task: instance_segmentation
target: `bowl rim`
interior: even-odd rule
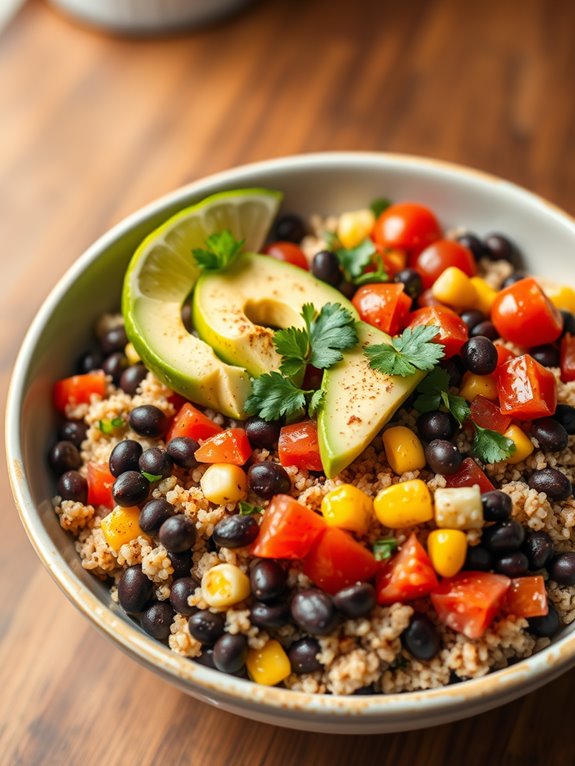
[[[355,169],[375,163],[382,169],[419,169],[457,180],[463,177],[484,187],[504,185],[505,191],[524,204],[546,208],[556,224],[567,228],[575,239],[575,219],[556,205],[513,183],[487,173],[454,163],[406,154],[354,151],[300,154],[245,164],[204,177],[160,197],[121,220],[89,246],[56,283],[40,307],[25,336],[15,363],[8,390],[5,425],[6,452],[10,484],[22,523],[36,552],[54,580],[78,610],[84,614],[96,628],[132,657],[192,694],[203,695],[220,704],[241,705],[247,710],[282,714],[295,720],[304,712],[325,720],[352,716],[367,721],[393,721],[426,714],[435,717],[448,713],[454,718],[470,714],[462,710],[462,704],[490,700],[483,708],[508,701],[551,680],[575,664],[575,631],[565,635],[549,646],[511,666],[459,684],[421,691],[360,696],[320,695],[274,687],[265,687],[212,670],[175,653],[145,634],[135,624],[127,623],[99,600],[75,575],[43,526],[26,480],[20,433],[20,420],[26,376],[38,338],[47,320],[75,280],[110,244],[144,219],[185,197],[201,192],[205,186],[234,184],[245,173],[314,169],[319,170],[340,166]]]

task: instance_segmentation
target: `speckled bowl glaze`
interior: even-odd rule
[[[554,678],[575,664],[575,629],[564,628],[549,647],[530,658],[482,678],[435,690],[386,696],[314,696],[278,688],[263,687],[211,670],[177,655],[149,637],[110,600],[108,589],[81,567],[72,538],[61,529],[49,501],[55,487],[45,465],[45,454],[56,424],[51,407],[52,381],[69,374],[73,361],[88,342],[95,320],[103,311],[118,309],[123,271],[135,247],[145,235],[174,212],[214,192],[240,187],[265,186],[280,189],[285,193],[284,209],[305,215],[313,212],[336,213],[364,206],[368,200],[384,195],[396,200],[410,199],[432,206],[445,226],[464,225],[480,234],[499,229],[518,242],[525,253],[526,268],[550,278],[575,280],[575,221],[559,209],[511,183],[464,168],[414,157],[363,153],[326,153],[278,159],[237,168],[196,182],[154,202],[117,225],[87,250],[56,285],[37,315],[23,343],[14,371],[7,404],[6,435],[9,475],[22,522],[41,560],[72,603],[103,633],[130,656],[186,693],[230,712],[268,723],[310,731],[358,734],[382,733],[430,726],[477,714],[531,691]]]

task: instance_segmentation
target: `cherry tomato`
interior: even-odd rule
[[[552,343],[561,335],[563,322],[560,312],[550,301],[534,278],[525,278],[511,285],[498,293],[492,306],[491,319],[501,337],[526,348]]]
[[[88,463],[87,470],[88,496],[87,503],[95,507],[100,506],[104,506],[109,509],[113,509],[115,505],[112,493],[112,486],[115,482],[115,478],[109,470],[108,466]]]
[[[419,307],[423,307],[440,306],[444,305],[433,294],[431,289],[423,291],[417,300],[417,304]]]
[[[376,586],[378,605],[390,605],[396,602],[404,603],[426,595],[437,586],[438,580],[428,555],[413,533],[403,545],[399,551],[383,568],[376,578]]]
[[[334,527],[328,527],[318,537],[304,560],[303,571],[305,575],[309,577],[314,584],[332,595],[347,586],[359,582],[365,582],[372,579],[380,566],[371,552],[355,540],[349,533]]]
[[[473,255],[470,250],[458,242],[451,240],[440,240],[430,245],[415,257],[410,260],[410,266],[416,269],[421,274],[425,290],[429,289],[443,272],[450,267],[457,267],[470,277],[476,275],[476,265]]]
[[[90,403],[92,395],[97,395],[104,398],[106,391],[106,377],[104,371],[99,370],[80,375],[75,375],[58,381],[54,384],[53,391],[53,403],[56,410],[64,415],[67,405],[73,406],[85,403]]]
[[[575,335],[566,333],[561,342],[561,380],[565,382],[575,381]]]
[[[250,552],[255,556],[263,558],[296,559],[303,559],[309,552],[316,539],[326,527],[323,518],[289,496],[280,494],[273,497],[268,509],[264,513],[258,536]]]
[[[309,420],[281,427],[278,445],[279,458],[282,466],[295,466],[312,471],[323,471],[320,455],[316,422]]]
[[[444,579],[433,591],[430,597],[440,621],[453,630],[473,639],[481,637],[490,625],[500,609],[511,582],[507,576],[482,572],[465,571],[459,573],[453,577]]]
[[[424,325],[437,325],[439,329],[438,334],[434,340],[444,346],[445,358],[449,358],[457,354],[468,339],[468,328],[455,312],[444,306],[428,306],[417,310],[411,314],[408,327],[412,328]]]
[[[199,441],[207,439],[223,431],[221,427],[215,423],[190,403],[186,402],[177,413],[173,420],[166,437],[166,442],[169,442],[173,438],[185,436]]]
[[[512,418],[502,414],[498,405],[479,394],[472,402],[470,406],[471,410],[471,418],[474,423],[483,428],[487,428],[502,434],[508,429],[512,422]]]
[[[309,265],[304,253],[300,247],[292,242],[283,241],[279,241],[270,244],[264,248],[264,253],[274,258],[291,264],[305,270],[309,270]]]
[[[516,356],[512,351],[504,346],[500,345],[496,345],[496,348],[498,356],[497,368],[498,368],[508,361]]]
[[[479,486],[481,493],[487,492],[496,489],[484,472],[472,458],[465,458],[459,470],[455,473],[445,477],[446,481],[446,486],[451,488],[464,487],[470,487],[476,484]]]
[[[497,383],[501,413],[522,420],[528,420],[553,415],[556,409],[557,401],[557,388],[555,378],[552,372],[543,366],[528,354],[524,354],[508,361],[497,370]]]
[[[431,210],[424,206],[416,203],[405,202],[391,205],[382,213],[376,221],[373,234],[375,242],[384,247],[414,252],[419,252],[428,245],[441,237],[442,233],[437,219]]]
[[[227,463],[240,466],[245,464],[253,452],[245,430],[241,428],[231,428],[216,434],[206,440],[195,453],[195,459],[201,463]]]
[[[379,284],[370,284],[360,287],[355,294],[352,301],[362,320],[391,335],[396,335],[405,327],[412,302],[411,298],[404,292],[404,285],[397,283],[383,283]]]
[[[528,576],[519,578],[512,579],[510,586],[505,598],[504,609],[507,613],[512,614],[518,617],[528,618],[547,615],[548,611],[547,593],[544,580],[542,576]]]

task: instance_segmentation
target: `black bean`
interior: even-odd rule
[[[417,426],[420,436],[424,441],[429,442],[439,439],[448,441],[452,439],[456,431],[457,425],[455,420],[451,414],[438,411],[434,411],[420,415],[417,420]]]
[[[266,603],[256,602],[252,607],[250,613],[250,619],[252,623],[266,630],[278,629],[286,625],[290,622],[290,610],[289,606],[286,602],[272,603]]]
[[[484,527],[482,535],[482,542],[488,549],[491,553],[498,554],[510,551],[518,550],[523,544],[525,537],[525,529],[518,521],[513,520]]]
[[[122,373],[119,382],[120,388],[126,393],[131,396],[134,396],[138,391],[142,382],[147,376],[148,372],[145,366],[141,363],[137,363],[129,366]]]
[[[486,253],[486,249],[483,243],[478,236],[470,232],[467,232],[457,237],[457,241],[465,247],[470,250],[476,261],[480,260]]]
[[[517,271],[518,272],[514,272],[505,279],[501,285],[501,289],[504,289],[528,277],[528,276],[525,272],[521,272]]]
[[[291,666],[292,672],[296,674],[306,674],[321,670],[323,666],[316,657],[321,652],[321,648],[317,640],[307,637],[298,640],[291,644],[288,650],[288,656]]]
[[[277,463],[267,461],[253,464],[249,469],[247,476],[249,485],[252,491],[264,499],[270,499],[277,494],[288,494],[291,490],[291,480],[285,469]]]
[[[57,487],[57,494],[64,500],[69,500],[86,504],[88,496],[88,482],[78,471],[72,470],[66,472],[60,476]]]
[[[404,292],[415,301],[420,296],[423,291],[423,281],[421,275],[414,269],[407,268],[396,274],[393,281],[404,285]]]
[[[192,548],[196,538],[196,531],[194,523],[183,514],[178,514],[166,519],[160,527],[158,536],[160,541],[168,551],[180,553]]]
[[[461,385],[465,369],[461,360],[457,355],[448,359],[444,360],[440,363],[440,367],[448,373],[449,377],[449,385],[457,388]]]
[[[330,596],[322,591],[314,588],[308,588],[295,594],[291,602],[291,614],[294,621],[301,629],[313,635],[326,636],[333,631],[338,622],[337,612]]]
[[[472,337],[482,336],[487,338],[492,341],[497,340],[500,336],[494,325],[489,319],[485,321],[481,322],[473,327],[469,334]]]
[[[274,235],[274,239],[280,241],[285,241],[299,243],[307,235],[307,228],[299,215],[291,214],[285,214],[277,219],[273,228]]]
[[[173,568],[173,579],[175,580],[190,576],[191,568],[193,563],[191,550],[178,553],[174,552],[168,552],[168,556]]]
[[[232,549],[245,547],[251,544],[257,537],[259,530],[259,525],[257,521],[253,516],[236,514],[224,518],[217,523],[214,528],[212,538],[217,546],[224,547]]]
[[[102,368],[103,356],[98,350],[94,352],[88,352],[79,359],[77,366],[77,370],[79,374],[85,374]]]
[[[183,304],[180,313],[182,322],[184,326],[188,333],[190,333],[194,330],[192,314],[192,308],[191,304],[188,300],[187,302]]]
[[[372,695],[378,693],[374,683],[360,687],[353,692],[354,696]]]
[[[113,476],[117,477],[128,471],[139,472],[139,459],[143,451],[140,443],[131,439],[126,439],[119,442],[113,449],[109,458],[109,469]]]
[[[563,319],[563,334],[567,333],[571,334],[575,334],[575,315],[570,312],[565,310],[561,310],[561,314]]]
[[[506,260],[513,263],[517,260],[518,252],[516,246],[504,235],[497,233],[491,233],[484,240],[484,244],[486,248],[488,257],[493,260]]]
[[[561,585],[571,586],[575,585],[575,552],[567,552],[558,554],[552,561],[548,568],[550,579]]]
[[[196,612],[190,616],[188,623],[189,631],[191,636],[205,645],[211,646],[224,634],[225,622],[225,614],[221,613],[213,613],[207,610],[202,610]]]
[[[251,565],[249,573],[251,588],[252,593],[257,600],[265,602],[273,601],[283,595],[287,588],[287,576],[283,567],[276,561],[269,559],[262,559],[256,561]]]
[[[174,611],[169,603],[157,601],[148,606],[143,612],[141,616],[141,627],[150,635],[158,640],[166,641],[170,634],[170,629],[174,616]]]
[[[349,618],[354,619],[367,615],[376,606],[376,595],[374,587],[368,583],[357,583],[341,590],[333,596],[333,602],[338,610],[345,616]]]
[[[490,339],[484,336],[478,336],[476,335],[468,340],[461,349],[461,356],[464,366],[472,373],[478,375],[488,375],[495,371],[498,363],[498,355],[496,347]]]
[[[235,635],[229,634],[225,634],[216,641],[213,650],[213,659],[215,667],[221,672],[232,674],[240,671],[245,665],[248,649],[246,638],[240,634]]]
[[[544,468],[533,472],[528,480],[528,484],[531,489],[535,489],[536,491],[545,493],[550,499],[558,501],[567,499],[572,493],[572,486],[570,481],[563,473],[556,469],[552,468]]]
[[[128,340],[125,329],[123,325],[119,325],[108,330],[99,338],[100,346],[104,355],[109,355],[118,351],[123,351],[128,342]]]
[[[429,618],[422,614],[415,613],[412,617],[408,626],[401,635],[401,641],[404,646],[416,659],[426,661],[430,660],[437,655],[441,647],[441,641],[438,633],[435,627]]]
[[[176,465],[183,468],[194,468],[199,464],[195,457],[195,453],[199,448],[199,443],[190,437],[181,437],[176,437],[168,443],[166,449],[167,453]]]
[[[185,616],[190,616],[199,610],[195,607],[189,605],[188,598],[194,594],[199,585],[198,581],[191,577],[184,577],[173,581],[170,593],[170,602],[175,611]]]
[[[461,320],[465,323],[469,331],[473,329],[478,324],[487,320],[486,315],[482,312],[476,309],[471,309],[463,312],[460,316]]]
[[[560,367],[560,355],[558,347],[551,344],[531,348],[529,352],[534,359],[545,367]]]
[[[512,578],[524,576],[528,573],[529,567],[529,561],[526,555],[519,551],[509,553],[505,553],[496,560],[494,566],[494,571]]]
[[[153,476],[159,476],[163,478],[167,478],[171,475],[173,467],[173,462],[171,458],[165,450],[157,447],[145,449],[139,459],[139,470]]]
[[[157,407],[153,405],[141,405],[132,410],[129,417],[129,425],[137,434],[154,438],[159,438],[165,433],[168,424],[168,420],[165,414]]]
[[[129,567],[123,571],[118,582],[118,595],[119,603],[126,612],[131,613],[137,613],[142,611],[153,595],[153,584],[143,572],[141,566],[137,565]]]
[[[280,421],[267,421],[255,416],[248,419],[245,423],[245,430],[250,443],[253,448],[273,449],[279,438],[281,426]]]
[[[473,546],[469,546],[467,550],[466,557],[463,567],[464,570],[471,571],[491,571],[493,564],[491,554],[486,548],[481,545],[477,545]]]
[[[77,447],[80,448],[83,441],[86,439],[88,427],[83,421],[65,421],[60,427],[58,433],[60,440],[64,441],[68,441],[72,443]]]
[[[173,515],[175,514],[175,507],[163,498],[154,499],[145,504],[141,510],[139,516],[139,525],[143,532],[147,534],[156,535],[164,522]]]
[[[534,532],[528,531],[523,547],[523,551],[527,555],[529,562],[529,566],[531,570],[540,570],[547,566],[553,557],[554,552],[553,543],[549,535],[542,531]]]
[[[82,459],[78,448],[71,441],[59,441],[50,450],[48,457],[51,468],[56,475],[60,475],[68,471],[76,470],[82,466]]]
[[[575,407],[563,404],[558,404],[553,418],[559,422],[565,429],[569,435],[575,434]]]
[[[118,385],[120,381],[122,374],[129,364],[125,355],[121,352],[115,352],[105,358],[102,364],[102,368],[107,375],[111,376],[114,384]]]
[[[425,446],[425,454],[427,462],[431,470],[435,473],[447,476],[457,472],[461,466],[462,460],[462,456],[457,447],[449,441],[440,439],[436,439]]]
[[[339,286],[339,291],[349,300],[351,300],[357,291],[357,287],[353,284],[344,280],[343,280]]]
[[[126,471],[117,477],[112,487],[112,492],[115,504],[125,507],[135,506],[139,505],[145,501],[149,492],[149,482],[139,473],[135,471]]]
[[[204,666],[212,669],[216,669],[213,658],[213,649],[207,648],[203,648],[202,652],[199,656],[192,658],[194,662]]]
[[[311,267],[312,274],[317,278],[324,282],[333,286],[337,287],[341,281],[342,275],[339,260],[334,252],[327,250],[322,250],[315,254],[312,260]]]
[[[568,434],[566,430],[558,421],[551,417],[537,419],[533,421],[531,429],[531,435],[536,438],[542,450],[553,452],[559,452],[565,450],[568,445]]]
[[[528,619],[529,631],[534,635],[538,637],[551,637],[557,633],[562,625],[558,614],[554,606],[550,603],[548,603],[548,611],[547,615],[530,618]]]
[[[492,490],[482,494],[481,498],[482,502],[484,519],[489,522],[502,522],[507,521],[511,518],[512,512],[512,501],[510,496],[500,490]]]

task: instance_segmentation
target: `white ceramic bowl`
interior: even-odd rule
[[[414,157],[358,153],[329,153],[279,159],[234,169],[194,183],[147,206],[112,229],[84,253],[54,288],[39,312],[24,341],[13,374],[7,408],[7,450],[10,479],[23,524],[42,561],[67,596],[97,628],[131,656],[189,694],[234,713],[265,722],[305,730],[341,733],[378,733],[419,728],[477,714],[518,697],[546,683],[575,664],[575,630],[566,627],[547,649],[510,667],[482,678],[436,690],[387,696],[314,696],[277,688],[266,688],[211,670],[179,656],[152,639],[111,602],[107,588],[81,568],[71,537],[61,529],[49,501],[54,488],[44,462],[55,424],[50,402],[52,381],[70,374],[71,364],[88,342],[95,319],[105,310],[118,309],[123,271],[133,250],[143,236],[177,210],[214,192],[238,187],[268,186],[285,192],[284,209],[302,214],[339,212],[364,206],[368,200],[384,195],[396,200],[415,200],[433,207],[445,226],[464,225],[481,234],[495,230],[505,232],[523,248],[528,269],[551,278],[575,280],[575,221],[554,206],[510,183],[468,169]]]

